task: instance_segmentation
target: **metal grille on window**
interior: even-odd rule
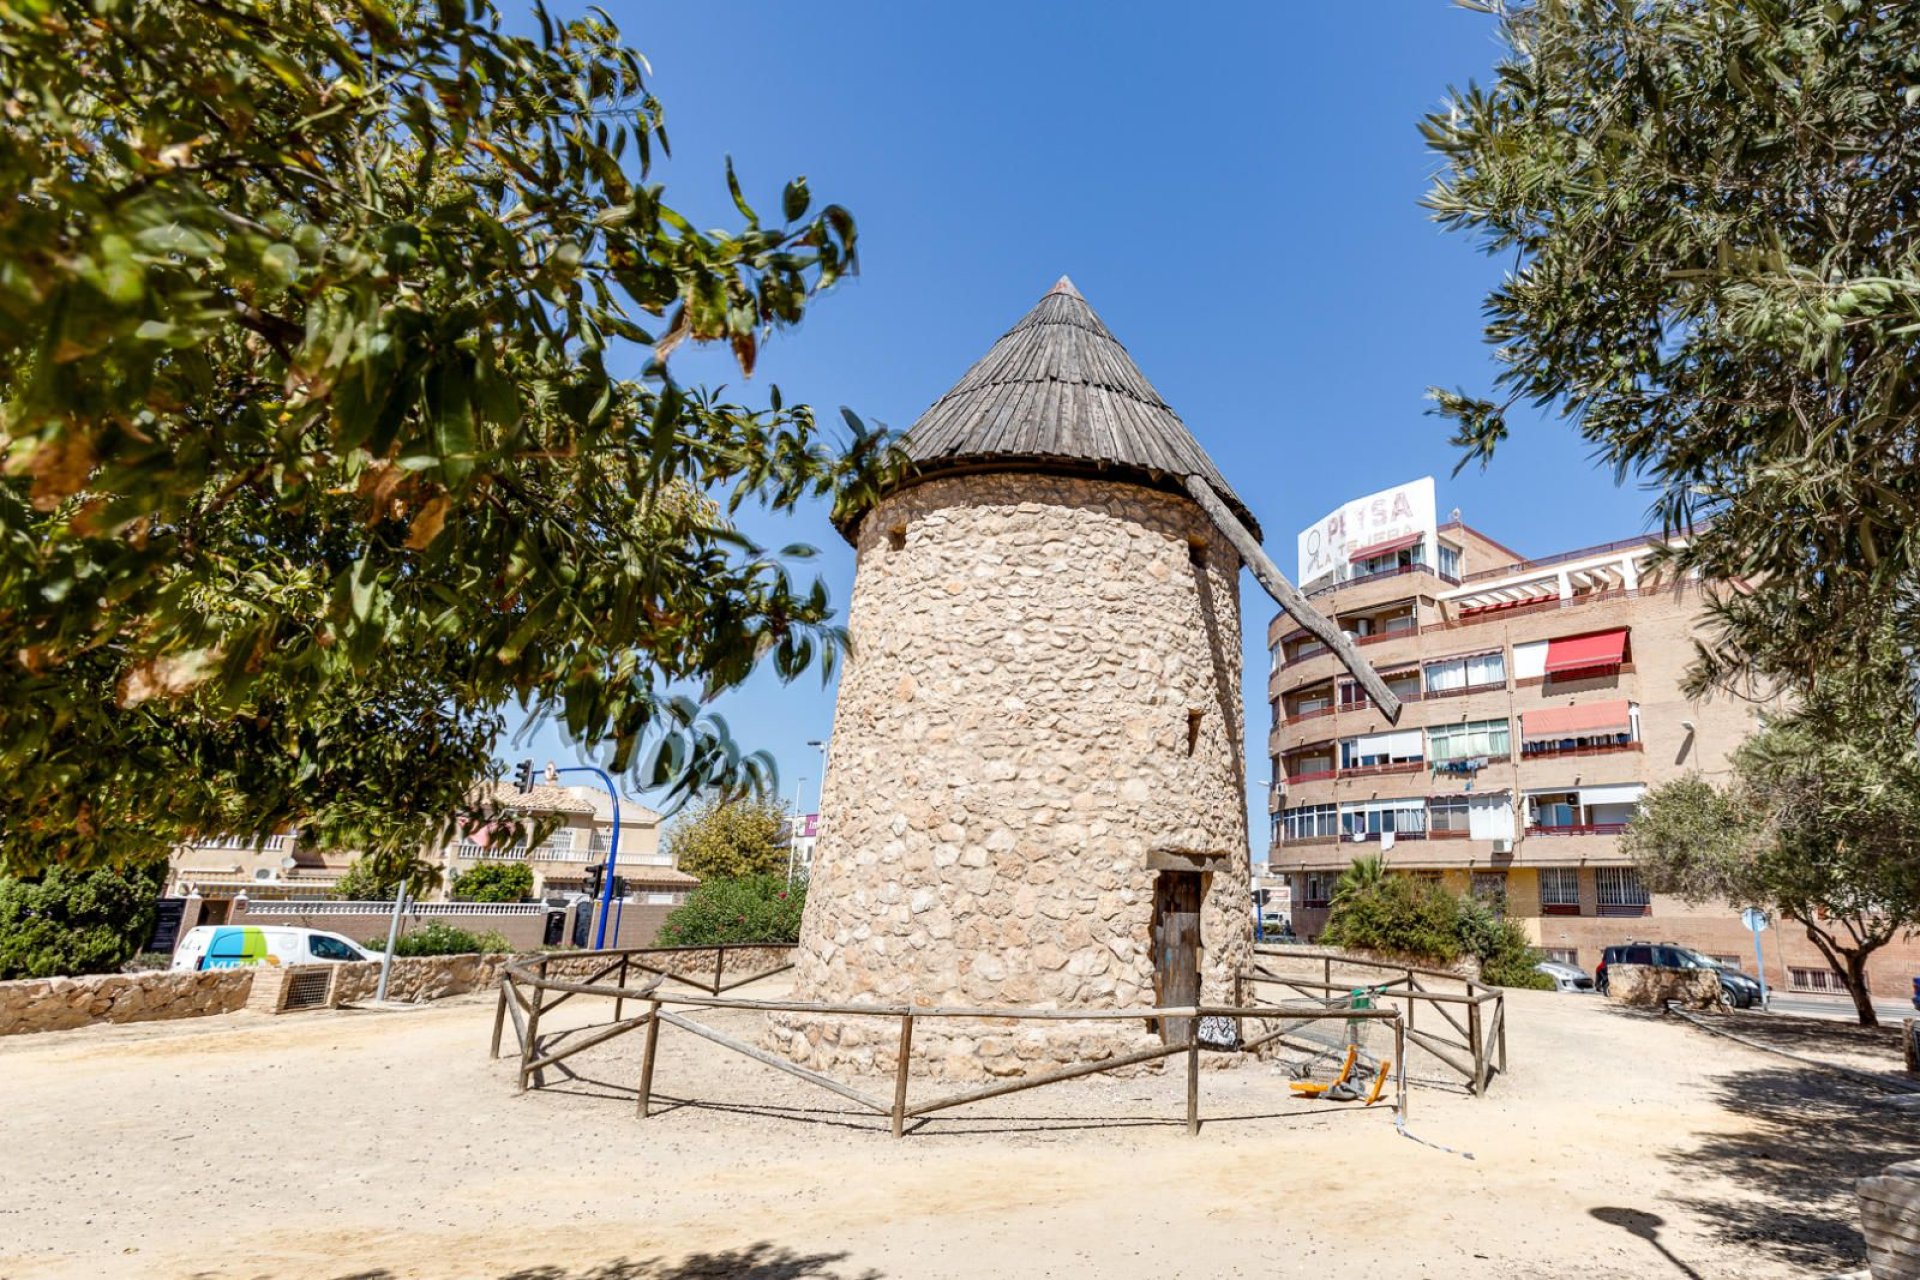
[[[1650,899],[1634,868],[1602,867],[1595,870],[1598,903],[1603,912],[1607,910],[1641,912],[1648,906]]]

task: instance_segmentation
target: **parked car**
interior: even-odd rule
[[[1553,979],[1556,991],[1590,993],[1594,991],[1594,980],[1582,969],[1577,966],[1557,961],[1548,960],[1536,963],[1535,970]]]
[[[1601,994],[1607,994],[1607,971],[1610,964],[1624,964],[1686,970],[1705,969],[1714,971],[1719,977],[1723,999],[1731,1006],[1744,1009],[1759,1004],[1762,994],[1760,984],[1752,977],[1722,964],[1700,953],[1673,943],[1633,942],[1606,948],[1594,974],[1594,987]]]
[[[365,961],[379,958],[340,934],[294,926],[198,926],[188,931],[174,953],[170,968],[189,971],[225,968],[259,964],[276,965]]]

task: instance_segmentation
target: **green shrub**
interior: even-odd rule
[[[55,868],[33,878],[0,878],[0,980],[117,972],[143,948],[151,935],[156,915],[156,903],[168,869],[165,859],[135,866],[77,871]]]
[[[405,957],[505,953],[514,949],[505,937],[495,930],[476,934],[456,927],[439,920],[432,920],[422,927],[402,935],[395,944],[395,955]],[[384,953],[387,941],[383,936],[366,941],[365,948],[377,954]]]
[[[688,901],[669,914],[655,941],[661,946],[708,945],[719,943],[790,943],[798,940],[806,890],[802,883],[789,887],[782,876],[762,875],[705,881],[689,895]]]
[[[1490,902],[1458,895],[1431,881],[1387,872],[1378,857],[1357,859],[1336,885],[1329,920],[1320,940],[1335,946],[1379,952],[1444,967],[1469,954],[1480,963],[1482,980],[1490,985],[1526,988],[1551,988],[1552,981],[1533,967],[1542,959],[1518,924],[1505,918]]]
[[[1450,965],[1462,953],[1459,899],[1437,884],[1404,875],[1385,875],[1337,897],[1320,940],[1334,946],[1380,952],[1437,965]]]
[[[1544,958],[1531,944],[1519,924],[1503,917],[1491,903],[1469,897],[1460,900],[1460,935],[1463,950],[1480,960],[1482,981],[1495,986],[1538,989],[1551,989],[1554,981],[1534,968]]]
[[[491,862],[482,863],[455,877],[451,888],[455,900],[489,903],[516,903],[531,900],[535,874],[527,862]]]

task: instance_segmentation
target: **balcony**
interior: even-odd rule
[[[1483,693],[1505,691],[1507,682],[1503,681],[1493,682],[1442,690],[1427,690],[1424,694],[1425,698],[1431,700],[1467,696]]]
[[[572,848],[544,844],[533,849],[492,847],[469,841],[460,841],[453,847],[456,859],[465,861],[581,862],[584,857]]]
[[[1579,746],[1554,743],[1525,743],[1522,747],[1522,760],[1588,756],[1643,751],[1645,745],[1638,740]]]
[[[1343,709],[1330,705],[1325,707],[1297,713],[1287,716],[1279,722],[1284,726],[1289,726],[1335,714],[1337,710]]]
[[[1369,583],[1415,574],[1422,574],[1433,577],[1450,586],[1460,586],[1460,580],[1426,565],[1417,563],[1397,566],[1318,585],[1304,593],[1311,599],[1333,592]]]
[[[1381,841],[1383,832],[1370,831],[1363,833],[1343,833],[1340,837],[1341,842],[1370,843],[1377,843]],[[1429,836],[1428,831],[1399,831],[1388,833],[1394,836],[1395,842],[1426,840]]]
[[[1422,760],[1410,761],[1348,767],[1342,767],[1336,771],[1341,778],[1356,778],[1421,772],[1426,768],[1426,762]]]
[[[1293,773],[1286,775],[1286,781],[1288,785],[1333,779],[1340,775],[1341,771],[1335,768],[1329,768]]]

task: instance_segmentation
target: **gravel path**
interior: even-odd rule
[[[1512,1072],[1479,1101],[1450,1090],[1413,1091],[1412,1132],[1474,1154],[1467,1160],[1398,1137],[1389,1112],[1292,1101],[1282,1071],[1259,1063],[1203,1075],[1201,1135],[1183,1132],[1184,1075],[1089,1079],[995,1100],[931,1120],[896,1142],[882,1119],[667,1027],[655,1087],[665,1111],[642,1123],[633,1114],[640,1038],[625,1036],[574,1058],[580,1075],[516,1097],[509,1062],[486,1057],[492,998],[469,997],[402,1012],[355,1011],[111,1027],[1,1041],[0,1276],[515,1277],[519,1280],[1003,1276],[1708,1277],[1816,1275],[1862,1265],[1849,1183],[1868,1168],[1920,1154],[1920,1118],[1673,1021],[1622,1013],[1597,1000],[1519,992],[1510,996]],[[606,1018],[607,1006],[578,998],[548,1022]],[[746,1036],[754,1014],[702,1014]]]

